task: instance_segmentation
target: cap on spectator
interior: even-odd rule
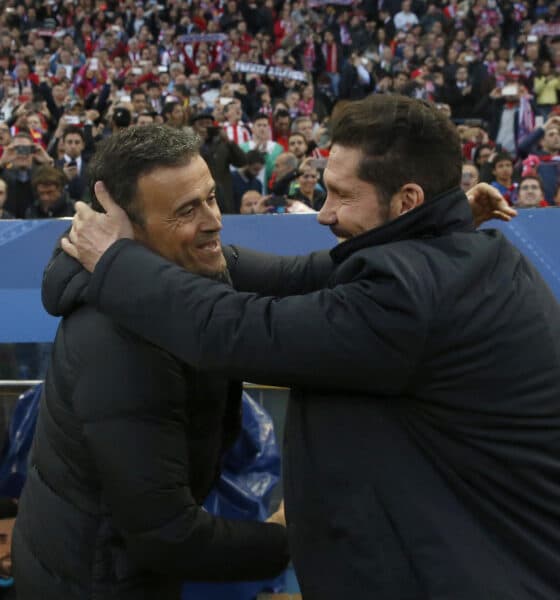
[[[126,127],[130,126],[132,120],[132,116],[130,111],[126,108],[123,107],[119,107],[114,111],[112,120],[116,126],[121,127]]]

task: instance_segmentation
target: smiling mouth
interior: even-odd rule
[[[198,249],[204,252],[212,253],[216,253],[220,252],[221,254],[221,245],[219,240],[211,240],[207,242],[198,246]]]

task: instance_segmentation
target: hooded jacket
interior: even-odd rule
[[[217,581],[260,579],[277,575],[287,564],[286,530],[278,525],[245,521],[229,521],[210,515],[200,506],[218,476],[222,455],[240,433],[240,384],[223,377],[197,371],[120,327],[83,301],[90,275],[62,252],[52,260],[44,276],[43,299],[51,313],[64,316],[58,329],[37,423],[28,478],[20,501],[12,551],[19,598],[48,600],[97,599],[101,600],[178,599],[182,580]]]
[[[128,239],[113,244],[97,264],[88,291],[88,300],[126,327],[201,368],[218,370],[231,377],[292,386],[285,433],[284,484],[291,554],[305,599],[448,600],[550,600],[560,597],[560,306],[534,267],[496,230],[475,231],[465,195],[457,188],[380,227],[346,241],[331,251],[332,274],[312,288],[315,257],[267,262],[252,282],[244,273],[244,251],[230,270],[235,288],[265,291],[266,295],[238,291],[181,270]]]

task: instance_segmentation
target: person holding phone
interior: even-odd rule
[[[0,161],[0,176],[8,183],[8,195],[5,206],[6,210],[13,214],[15,218],[25,218],[27,210],[33,203],[36,198],[31,182],[35,169],[41,165],[51,165],[55,162],[40,145],[36,144],[28,133],[21,131],[14,136],[11,144],[6,147]]]

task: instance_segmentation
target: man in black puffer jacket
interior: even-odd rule
[[[533,266],[497,230],[476,231],[465,195],[459,188],[462,158],[459,138],[454,125],[431,105],[405,97],[376,95],[343,107],[333,127],[333,144],[323,177],[329,193],[318,219],[344,241],[329,253],[334,265],[330,278],[302,283],[300,273],[315,272],[311,259],[266,261],[254,279],[239,283],[246,252],[240,251],[231,272],[235,290],[170,264],[131,239],[115,239],[132,233],[125,217],[105,197],[112,225],[81,204],[65,248],[93,271],[86,298],[128,329],[197,366],[253,381],[292,385],[284,453],[285,500],[291,553],[305,600],[556,600],[560,592],[560,305]]]
[[[77,262],[62,253],[54,258],[45,274],[43,301],[50,313],[64,316],[57,333],[37,425],[28,478],[19,505],[12,552],[20,600],[81,600],[88,598],[104,600],[179,599],[181,580],[214,581],[261,579],[277,575],[287,566],[287,535],[277,515],[268,523],[224,520],[210,515],[200,506],[219,474],[221,457],[239,433],[241,386],[236,381],[192,368],[126,330],[84,302],[89,276]],[[129,129],[108,139],[94,160],[93,173],[104,180],[136,223],[137,233],[148,247],[186,268],[223,281],[228,279],[219,239],[221,221],[210,173],[197,151],[196,137],[162,127]]]

